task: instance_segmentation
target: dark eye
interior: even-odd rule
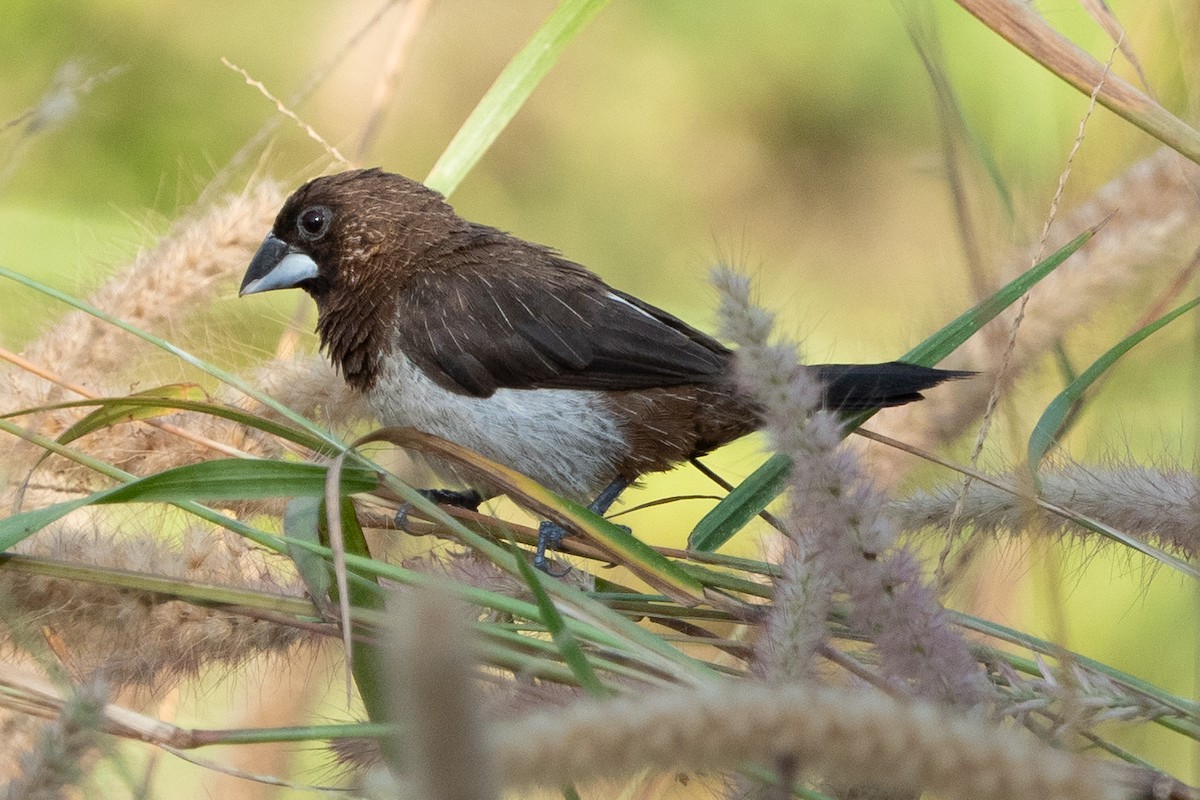
[[[324,206],[316,206],[305,209],[298,218],[298,230],[301,238],[312,241],[321,238],[328,230],[332,216],[331,210]]]

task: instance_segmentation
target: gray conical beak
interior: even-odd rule
[[[266,237],[250,263],[239,291],[239,296],[279,289],[295,288],[302,281],[318,277],[318,266],[309,255],[292,247],[272,233]]]

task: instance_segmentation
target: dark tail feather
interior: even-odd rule
[[[895,361],[885,363],[864,365],[844,364],[814,365],[818,377],[825,385],[824,402],[827,408],[845,411],[861,411],[904,404],[923,399],[921,392],[947,380],[966,378],[976,373],[968,371],[943,370]]]

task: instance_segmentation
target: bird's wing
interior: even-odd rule
[[[399,345],[407,357],[445,388],[484,398],[500,388],[556,388],[624,390],[711,382],[726,373],[730,350],[666,312],[612,289],[586,270],[532,244],[515,251],[510,238],[503,246],[492,246],[486,236],[448,259],[454,268],[413,275],[401,295],[397,332]]]

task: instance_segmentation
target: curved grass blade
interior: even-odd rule
[[[1148,337],[1177,318],[1200,304],[1199,297],[1168,313],[1127,337],[1107,351],[1055,397],[1047,407],[1036,424],[1028,441],[1027,452],[1028,463],[1036,478],[1037,469],[1046,454],[1058,441],[1075,406],[1094,382],[1102,376],[1119,358]]]
[[[1015,0],[955,0],[959,5],[983,22],[989,28],[1054,74],[1085,95],[1090,95],[1099,87],[1096,97],[1099,103],[1190,159],[1200,164],[1200,133],[1153,99],[1110,71],[1099,61],[1058,32],[1031,5]]]
[[[293,542],[304,542],[313,547],[321,547],[319,517],[322,507],[321,498],[307,496],[294,498],[286,504],[283,520],[285,539],[288,543],[287,551],[301,579],[310,598],[324,611],[333,585],[329,575],[328,560],[315,550],[307,547],[293,546]]]
[[[198,384],[190,383],[164,385],[130,395],[130,399],[150,400],[146,403],[132,402],[123,402],[119,399],[104,403],[96,410],[72,425],[55,439],[60,443],[65,444],[94,431],[128,422],[151,419],[171,413],[173,409],[154,401],[171,400],[182,400],[200,402],[207,400],[207,395]]]
[[[338,437],[257,389],[241,378],[198,357],[162,338],[143,330],[92,305],[19,272],[0,266],[0,277],[6,278],[67,304],[92,316],[129,333],[168,353],[250,397],[316,437],[336,452],[344,451],[345,445]]]
[[[441,458],[463,465],[486,479],[488,483],[514,498],[519,498],[529,510],[570,530],[582,532],[613,557],[614,562],[629,569],[678,602],[691,606],[705,599],[704,586],[676,564],[633,536],[629,531],[608,521],[581,505],[559,497],[525,476],[448,441],[411,429],[392,429],[398,437],[391,440],[402,446],[425,452],[434,452]]]
[[[932,366],[947,356],[1059,266],[1094,235],[1097,228],[1092,228],[1078,236],[1062,248],[1012,281],[992,295],[966,311],[903,356],[900,360],[921,365]],[[760,513],[783,489],[792,464],[787,457],[776,453],[704,516],[689,535],[688,545],[691,550],[711,551],[720,547]],[[873,412],[865,412],[848,421],[847,431],[851,431],[871,416]]]
[[[98,406],[97,414],[108,409],[114,419],[108,424],[115,424],[129,420],[120,418],[124,412],[133,415],[128,419],[146,419],[163,414],[185,411],[205,414],[229,420],[291,442],[316,452],[330,453],[332,449],[327,440],[295,427],[279,423],[248,411],[208,400],[189,400],[183,392],[178,399],[167,394],[156,396],[139,394],[121,397],[93,398],[51,404],[0,414],[0,419],[4,419],[57,410]],[[104,426],[98,425],[83,433],[90,432]]]
[[[567,626],[563,617],[556,607],[532,568],[525,558],[517,557],[516,562],[526,583],[533,594],[543,622],[564,662],[570,669],[581,687],[594,697],[605,697],[610,695],[593,670],[577,640]]]
[[[58,444],[65,445],[89,433],[116,425],[139,420],[149,420],[172,412],[160,405],[158,401],[177,398],[197,400],[207,397],[199,385],[189,383],[167,385],[150,389],[130,396],[142,400],[150,400],[146,403],[124,403],[118,400],[103,404],[94,411],[72,425],[55,439]],[[29,478],[54,451],[45,450],[28,471],[26,480],[18,490],[14,507],[20,509]],[[25,413],[33,413],[49,409],[44,408],[2,415],[8,418]]]
[[[153,502],[177,503],[216,500],[240,500],[298,496],[323,496],[325,489],[326,467],[306,463],[240,459],[218,459],[175,468],[76,499],[0,519],[0,550],[6,550],[36,531],[76,510],[90,505]],[[349,492],[371,491],[378,486],[378,475],[373,471],[355,468],[344,470],[342,488]]]
[[[425,180],[425,184],[448,197],[464,177],[479,160],[511,120],[555,62],[563,49],[607,4],[610,0],[563,0],[544,22],[529,41],[500,74],[452,140]]]
[[[358,688],[360,696],[372,722],[384,722],[388,716],[388,681],[386,661],[380,647],[372,643],[369,638],[345,653],[350,660],[350,675]],[[332,597],[348,613],[351,608],[367,609],[382,612],[385,608],[385,601],[379,590],[378,577],[349,566],[357,580],[347,581],[342,594]],[[337,517],[347,554],[371,560],[364,533],[359,523],[353,502],[345,495],[338,500],[339,513]],[[324,538],[329,538],[328,521],[332,518],[324,498],[318,516]],[[351,626],[348,615],[344,621],[346,641],[350,641],[354,634],[367,632]],[[339,477],[346,478],[345,472]]]

